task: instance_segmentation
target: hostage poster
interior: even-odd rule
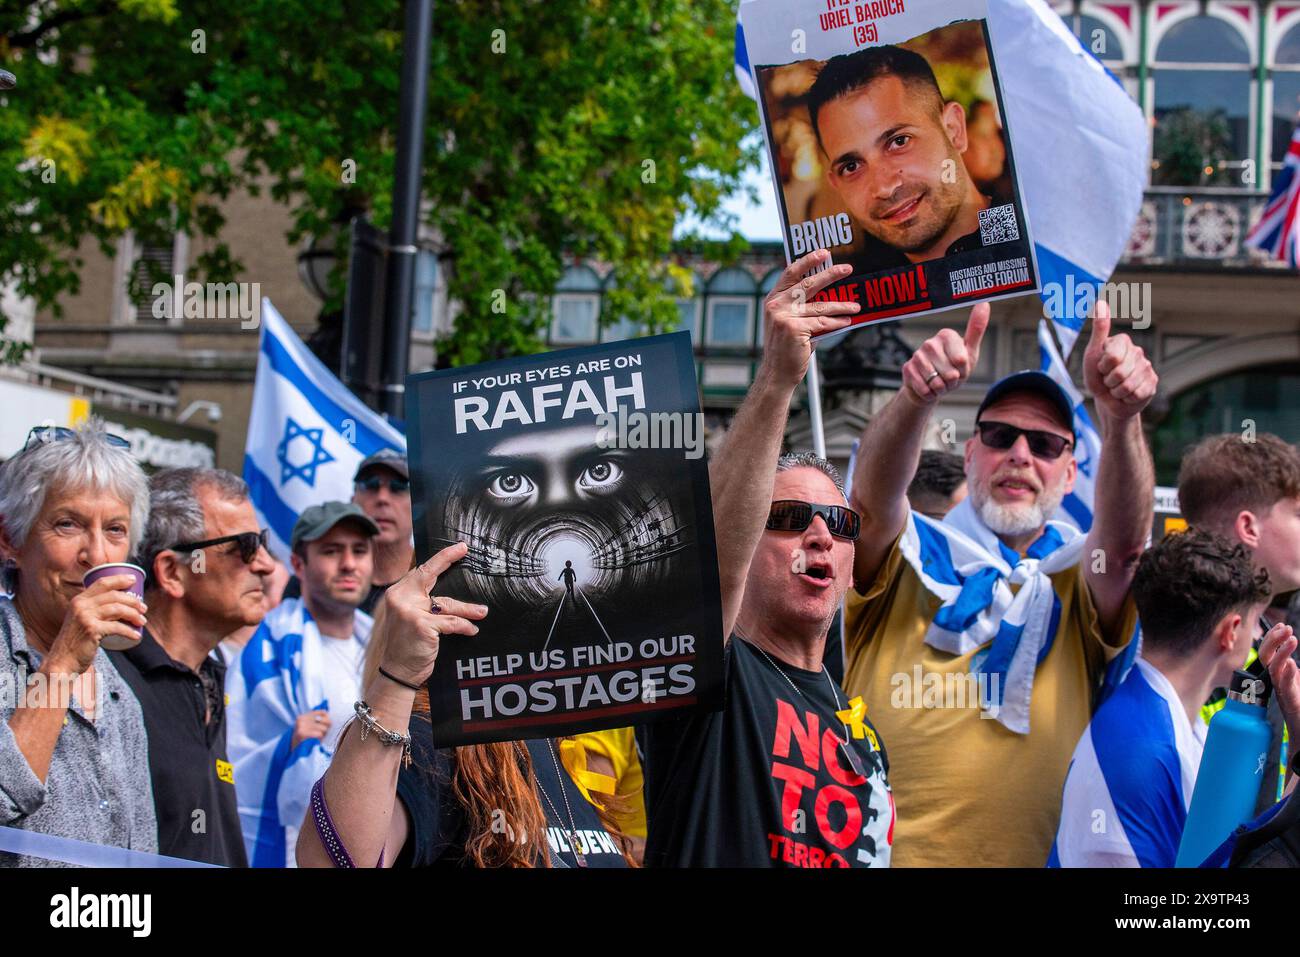
[[[468,544],[468,555],[440,579],[434,593],[483,604],[490,608],[475,637],[444,635],[429,686],[434,740],[440,746],[551,736],[632,724],[689,708],[717,709],[721,704],[721,606],[703,430],[689,333],[676,333],[414,375],[407,382],[407,411],[416,547],[420,560],[459,540]]]
[[[1017,177],[1009,130],[988,30],[986,0],[751,0],[740,7],[746,45],[759,101],[789,262],[820,248],[830,249],[834,264],[852,264],[853,274],[816,297],[862,304],[853,326],[938,311],[1037,291],[1040,280]]]

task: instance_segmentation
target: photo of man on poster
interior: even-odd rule
[[[855,272],[869,272],[895,265],[916,264],[983,247],[980,212],[1011,202],[1011,196],[986,193],[984,189],[1005,184],[1001,169],[994,170],[993,182],[977,183],[968,168],[966,154],[980,158],[979,168],[990,166],[982,158],[1005,153],[1000,128],[984,119],[977,125],[959,102],[945,99],[930,63],[921,54],[899,46],[879,46],[833,57],[821,69],[806,98],[809,117],[826,164],[826,177],[857,227],[866,234],[866,249],[854,257]],[[982,101],[983,115],[991,113],[991,104]]]

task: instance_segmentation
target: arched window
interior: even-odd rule
[[[1153,72],[1155,133],[1152,182],[1156,185],[1181,186],[1213,185],[1244,186],[1242,172],[1251,150],[1250,107],[1253,82],[1250,51],[1244,37],[1226,22],[1208,15],[1195,15],[1171,27],[1157,47]]]
[[[757,284],[749,273],[739,267],[720,270],[710,281],[706,290],[706,345],[737,348],[751,346],[753,342],[753,324]]]
[[[643,328],[628,317],[609,318],[600,331],[600,341],[605,342],[619,341],[637,337],[643,334]],[[617,277],[612,271],[605,282],[604,289],[609,290],[617,287]]]
[[[435,309],[438,274],[437,256],[432,250],[422,249],[418,252],[416,266],[414,315],[412,333],[418,338],[431,338],[435,330]]]
[[[760,348],[764,342],[764,327],[762,311],[763,302],[779,280],[784,272],[784,268],[778,267],[769,272],[760,283],[757,308],[757,330],[756,341]]]
[[[702,286],[698,277],[693,275],[691,285],[692,296],[677,296],[676,301],[679,317],[677,329],[690,332],[693,346],[697,348],[702,345],[700,325],[701,307],[702,303],[700,293]],[[671,294],[682,292],[677,283],[670,276],[664,284]]]
[[[1119,36],[1099,19],[1094,16],[1082,15],[1067,15],[1063,17],[1067,25],[1085,48],[1090,51],[1099,59],[1109,64],[1123,62],[1124,52]]]
[[[583,266],[568,267],[555,289],[551,333],[551,342],[567,344],[596,342],[602,285],[598,275],[590,268]]]
[[[1272,433],[1291,443],[1300,441],[1300,410],[1291,398],[1300,388],[1300,375],[1293,363],[1259,366],[1235,372],[1198,384],[1171,399],[1169,411],[1152,434],[1152,447],[1159,482],[1170,485],[1176,484],[1180,461],[1187,448],[1206,436],[1238,429],[1243,421],[1255,422],[1258,432]]]
[[[1300,113],[1300,25],[1295,25],[1284,35],[1277,49],[1273,75],[1272,160],[1276,168],[1280,168],[1289,147]]]

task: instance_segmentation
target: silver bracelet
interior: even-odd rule
[[[354,703],[354,708],[357,718],[361,725],[361,736],[362,742],[366,740],[370,732],[374,732],[383,746],[390,746],[401,745],[403,766],[409,767],[412,759],[412,739],[409,733],[399,733],[385,728],[374,718],[372,709],[365,701],[361,700]]]

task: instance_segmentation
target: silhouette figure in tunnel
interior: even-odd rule
[[[557,579],[563,579],[565,583],[568,597],[576,602],[576,598],[574,592],[574,583],[576,580],[576,572],[573,571],[571,561],[565,561],[565,567],[561,572]]]

